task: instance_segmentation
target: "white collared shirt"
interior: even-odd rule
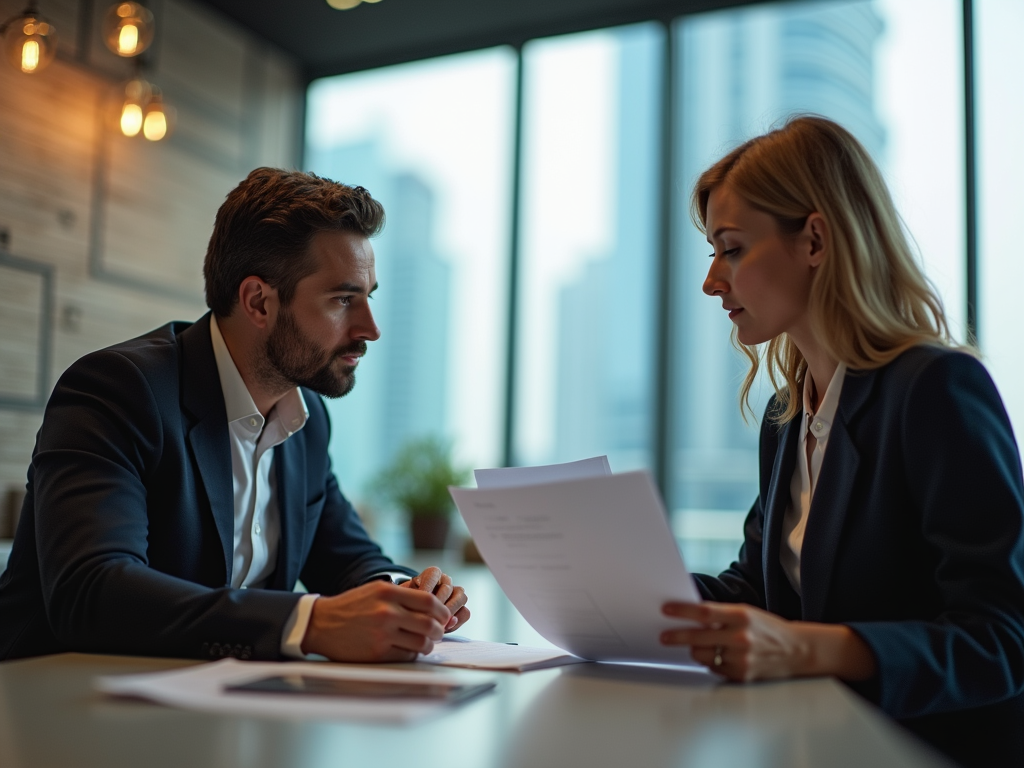
[[[826,449],[831,428],[834,422],[847,369],[845,363],[839,363],[816,413],[812,412],[809,389],[810,375],[805,376],[802,394],[802,415],[796,467],[790,485],[790,503],[787,508],[783,523],[780,557],[781,565],[796,593],[801,594],[800,564],[803,541],[813,497]],[[813,434],[816,442],[808,463],[807,444],[809,433]]]
[[[274,448],[303,428],[308,418],[308,411],[300,389],[296,388],[280,399],[265,419],[259,412],[226,346],[215,317],[211,315],[211,339],[226,409],[230,442],[233,485],[234,515],[231,586],[235,588],[263,587],[276,568],[281,532],[276,477],[273,464]],[[299,601],[285,626],[281,646],[282,654],[302,658],[301,647],[317,595],[305,595]]]
[[[308,412],[300,390],[296,388],[280,399],[264,420],[241,377],[220,332],[215,318],[211,316],[211,338],[226,408],[230,441],[234,504],[234,529],[231,586],[237,589],[262,585],[275,569],[280,535],[280,518],[276,494],[276,479],[273,463],[274,448],[303,427],[308,419]]]

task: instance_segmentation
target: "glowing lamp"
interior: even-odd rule
[[[110,7],[104,16],[102,30],[104,42],[113,53],[123,57],[133,57],[145,51],[152,42],[154,34],[154,16],[146,7],[136,2],[121,2]]]
[[[117,127],[125,137],[141,136],[150,141],[160,141],[169,135],[173,127],[175,111],[165,103],[160,89],[138,76],[124,85],[123,94],[118,98],[119,109],[116,119]]]
[[[152,88],[149,83],[139,77],[126,83],[124,90],[124,99],[120,109],[119,126],[122,133],[128,137],[133,137],[139,134],[144,124],[144,111],[150,100],[152,92]]]
[[[0,32],[4,38],[3,44],[6,57],[15,68],[27,74],[33,74],[42,70],[51,63],[56,53],[57,39],[55,27],[44,19],[30,6],[25,12],[5,22],[0,28]]]
[[[158,89],[153,88],[153,94],[145,109],[142,131],[145,138],[150,141],[158,141],[166,137],[170,131],[172,115],[170,109],[166,106]]]

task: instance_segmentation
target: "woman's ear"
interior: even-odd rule
[[[809,267],[819,267],[830,244],[830,231],[826,219],[819,213],[813,212],[807,217],[802,234],[808,246],[807,254],[809,259]]]

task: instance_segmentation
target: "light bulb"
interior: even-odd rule
[[[131,56],[135,54],[139,41],[139,32],[137,27],[131,24],[127,24],[120,29],[118,41],[118,53],[122,56]]]
[[[329,6],[337,10],[348,10],[354,8],[359,5],[362,0],[326,0]]]
[[[139,54],[146,50],[152,42],[154,33],[154,18],[152,12],[137,2],[121,2],[110,7],[104,16],[102,30],[104,42],[113,53],[123,57],[131,57]]]
[[[40,47],[37,41],[29,39],[24,42],[22,50],[22,56],[21,67],[22,71],[28,73],[33,72],[38,68],[40,60]]]
[[[143,125],[143,111],[141,105],[134,103],[125,103],[123,106],[120,121],[121,132],[128,137],[133,137],[138,134]]]
[[[7,25],[4,43],[5,53],[11,64],[21,72],[33,74],[43,70],[54,58],[56,51],[56,31],[53,25],[28,12],[25,16],[17,17]]]
[[[158,141],[164,138],[167,133],[167,117],[159,105],[147,111],[144,121],[143,132],[145,138],[151,141]]]

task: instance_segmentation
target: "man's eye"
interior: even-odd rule
[[[340,296],[335,300],[343,306],[350,306],[352,300],[352,296]]]

